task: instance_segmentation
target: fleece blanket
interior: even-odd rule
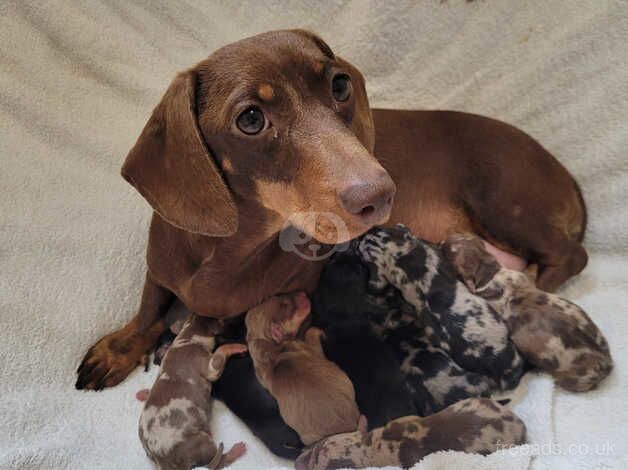
[[[0,1],[0,404],[0,469],[150,469],[137,437],[137,421],[142,406],[133,398],[136,391],[151,384],[156,371],[136,371],[121,386],[98,393],[74,391],[75,369],[88,347],[102,335],[126,323],[137,307],[143,279],[149,207],[119,175],[121,163],[173,75],[228,42],[273,28],[303,27],[317,32],[364,73],[372,106],[461,110],[488,115],[518,125],[542,142],[580,181],[589,209],[589,228],[585,243],[592,256],[587,270],[564,288],[561,294],[585,307],[607,336],[617,364],[612,376],[595,392],[578,395],[555,390],[549,377],[530,374],[515,394],[515,408],[529,426],[530,444],[484,457],[448,452],[429,455],[415,469],[612,469],[628,468],[626,388],[628,384],[628,204],[628,48],[628,5],[625,1],[503,0],[431,0],[400,2],[353,0],[287,2],[127,1]],[[227,446],[240,439],[248,443],[248,454],[233,465],[234,469],[282,468],[291,464],[274,457],[219,403],[214,404],[214,432]]]

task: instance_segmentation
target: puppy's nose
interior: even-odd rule
[[[388,219],[391,210],[396,188],[394,183],[386,171],[380,171],[374,179],[366,181],[361,181],[350,185],[340,193],[340,199],[343,206],[348,212],[361,218],[364,223],[373,224],[381,223]]]

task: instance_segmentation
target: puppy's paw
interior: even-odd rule
[[[238,458],[242,456],[246,453],[246,444],[243,442],[238,442],[232,446],[232,447],[229,451],[225,453],[225,460],[231,462]]]

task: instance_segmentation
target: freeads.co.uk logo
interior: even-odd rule
[[[336,240],[349,240],[349,232],[345,223],[338,215],[330,212],[300,212],[292,215],[284,224],[279,234],[279,245],[285,252],[293,252],[303,259],[311,261],[317,261],[325,259],[337,252],[345,251],[349,246],[349,241],[335,244],[321,243],[309,233],[314,233],[322,228]],[[303,229],[296,227],[309,227],[308,232]]]

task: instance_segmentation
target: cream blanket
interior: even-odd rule
[[[485,457],[448,453],[429,455],[416,469],[628,468],[626,388],[628,384],[628,203],[628,3],[621,1],[424,0],[419,2],[354,1],[254,2],[161,2],[5,1],[0,2],[0,355],[0,469],[150,469],[136,434],[140,405],[133,396],[136,390],[150,385],[155,374],[137,371],[119,387],[99,393],[74,391],[75,370],[84,352],[98,337],[125,323],[139,302],[150,208],[118,174],[121,163],[175,72],[197,62],[219,46],[249,35],[274,28],[305,27],[320,33],[336,51],[357,65],[366,77],[372,105],[385,107],[457,109],[484,114],[513,123],[537,138],[571,170],[582,185],[591,219],[586,244],[592,255],[588,269],[562,292],[586,308],[608,337],[618,367],[598,391],[578,396],[555,390],[547,377],[531,376],[522,387],[517,407],[530,429],[531,445]],[[245,439],[250,451],[232,468],[257,469],[290,465],[271,456],[219,402],[215,406],[215,433],[226,445]]]

